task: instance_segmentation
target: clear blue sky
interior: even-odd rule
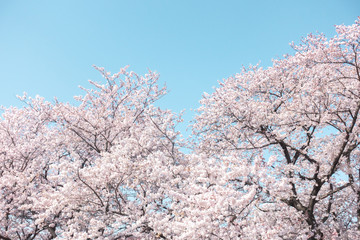
[[[81,93],[77,85],[88,86],[87,79],[101,80],[100,75],[90,66],[94,64],[103,67],[112,72],[116,72],[125,65],[130,65],[130,70],[144,74],[148,68],[161,74],[160,83],[166,83],[170,92],[159,104],[177,112],[186,108],[185,121],[190,120],[193,115],[190,108],[197,108],[203,92],[211,92],[213,86],[217,86],[217,82],[240,71],[241,67],[259,63],[265,67],[271,65],[271,59],[292,51],[288,43],[292,41],[298,42],[302,37],[311,32],[322,32],[329,36],[335,35],[334,24],[352,24],[360,13],[360,1],[356,0],[291,0],[233,1],[167,0],[87,1],[74,0],[48,1],[33,0],[29,1],[0,0],[0,106],[21,105],[15,96],[20,95],[25,91],[33,96],[37,94],[51,101],[55,95],[61,100],[73,102],[72,97]]]

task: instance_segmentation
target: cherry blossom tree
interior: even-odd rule
[[[51,104],[40,98],[33,99],[25,97],[21,98],[28,105],[21,109],[6,109],[1,120],[1,146],[0,189],[2,197],[0,201],[0,239],[51,239],[55,238],[76,239],[101,239],[148,238],[165,237],[166,227],[158,223],[172,217],[170,206],[172,200],[168,189],[177,189],[180,181],[183,163],[178,144],[175,126],[181,119],[169,111],[157,108],[152,104],[165,93],[166,89],[157,86],[158,75],[152,72],[142,77],[123,68],[119,73],[112,75],[101,68],[97,68],[106,80],[105,84],[91,82],[95,89],[85,90],[85,96],[75,97],[79,102],[78,106],[57,102]]]
[[[1,143],[0,167],[0,239],[34,239],[35,236],[45,237],[54,234],[54,230],[50,224],[57,217],[54,215],[48,216],[47,221],[42,223],[40,228],[37,220],[38,216],[45,213],[45,209],[41,209],[34,205],[39,197],[41,198],[43,193],[53,194],[56,190],[54,185],[49,182],[49,170],[59,154],[56,147],[56,130],[49,127],[51,119],[52,106],[39,97],[35,99],[29,99],[28,107],[21,109],[11,108],[4,111],[0,124],[0,145]],[[52,207],[56,207],[56,201],[50,201]]]
[[[202,172],[201,179],[197,178],[194,184],[199,188],[193,196],[195,206],[203,206],[208,209],[200,213],[195,207],[186,214],[190,217],[196,215],[198,219],[208,219],[213,224],[202,229],[200,220],[196,227],[204,230],[205,235],[228,239],[360,239],[360,171],[359,146],[360,122],[359,118],[360,102],[360,18],[352,26],[336,26],[337,36],[327,40],[323,35],[309,35],[298,45],[293,45],[296,53],[279,60],[275,60],[273,66],[266,69],[256,66],[245,69],[239,74],[224,80],[212,95],[204,94],[194,128],[199,144],[197,151],[198,159],[197,166],[206,165],[200,168]]]
[[[204,94],[198,114],[194,119],[192,139],[188,142],[181,141],[175,126],[181,121],[181,116],[155,106],[157,100],[167,92],[157,85],[158,75],[150,71],[144,77],[123,69],[113,75],[95,66],[105,80],[100,83],[90,81],[93,89],[84,89],[84,95],[75,97],[77,105],[55,101],[51,104],[40,97],[19,97],[26,105],[21,108],[4,108],[0,123],[0,239],[240,239],[360,239],[360,233],[360,94],[360,65],[359,61],[360,17],[352,26],[336,26],[337,35],[329,40],[322,35],[309,35],[298,45],[293,45],[296,53],[274,61],[273,66],[266,69],[256,66],[245,69],[239,74],[224,80],[212,94]],[[184,154],[183,146],[191,146],[192,152]]]

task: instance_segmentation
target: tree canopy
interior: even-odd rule
[[[192,135],[188,141],[180,139],[176,126],[182,120],[180,115],[156,106],[156,101],[166,93],[166,88],[158,85],[158,75],[153,72],[140,76],[124,68],[112,75],[101,68],[95,67],[104,78],[103,83],[91,82],[93,89],[84,89],[84,95],[75,97],[77,105],[56,101],[49,102],[40,97],[31,98],[25,95],[19,98],[26,104],[21,108],[4,108],[0,123],[0,239],[250,239],[360,239],[360,233],[360,88],[360,17],[352,26],[336,26],[337,35],[329,39],[322,35],[308,35],[297,45],[293,45],[295,53],[273,62],[273,66],[265,69],[259,66],[244,68],[242,72],[222,81],[212,94],[204,94],[192,126]],[[192,148],[190,152],[183,151],[184,147]]]

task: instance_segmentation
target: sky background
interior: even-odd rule
[[[34,0],[30,1],[0,0],[0,106],[21,106],[21,102],[15,97],[25,91],[31,96],[40,95],[51,101],[56,96],[59,100],[74,103],[73,96],[82,93],[78,86],[90,87],[87,80],[102,81],[101,76],[91,65],[103,66],[107,71],[116,72],[128,64],[131,70],[143,75],[149,69],[160,73],[160,84],[166,84],[170,92],[157,103],[162,107],[171,109],[176,112],[186,109],[184,117],[185,123],[180,130],[184,132],[185,125],[195,114],[190,110],[197,108],[203,92],[212,92],[218,81],[240,72],[241,68],[260,63],[264,67],[271,66],[271,59],[281,58],[282,54],[291,53],[290,41],[298,42],[309,33],[321,32],[330,37],[335,34],[334,25],[342,24],[351,25],[360,14],[360,0],[304,0],[300,1],[282,0],[242,1],[180,0],[165,1],[154,0],[82,1],[78,0],[44,1]]]

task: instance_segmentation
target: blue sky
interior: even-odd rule
[[[185,121],[191,120],[193,113],[189,110],[197,108],[203,92],[211,92],[220,80],[239,72],[243,66],[260,63],[264,67],[271,65],[271,59],[280,57],[284,54],[292,51],[289,45],[291,41],[298,42],[302,37],[311,32],[322,32],[329,36],[335,35],[334,24],[352,24],[360,13],[360,0],[311,0],[293,1],[289,0],[257,1],[203,1],[197,0],[161,1],[157,0],[99,1],[64,0],[60,1],[20,1],[0,0],[0,106],[21,105],[15,96],[20,95],[25,91],[32,96],[37,94],[51,101],[55,95],[59,100],[73,102],[72,97],[81,93],[77,85],[88,86],[87,79],[102,81],[99,73],[90,66],[94,64],[103,67],[112,72],[116,72],[122,67],[130,64],[130,70],[143,74],[149,69],[160,73],[160,83],[165,83],[171,92],[158,103],[162,106],[178,112],[186,108]]]

